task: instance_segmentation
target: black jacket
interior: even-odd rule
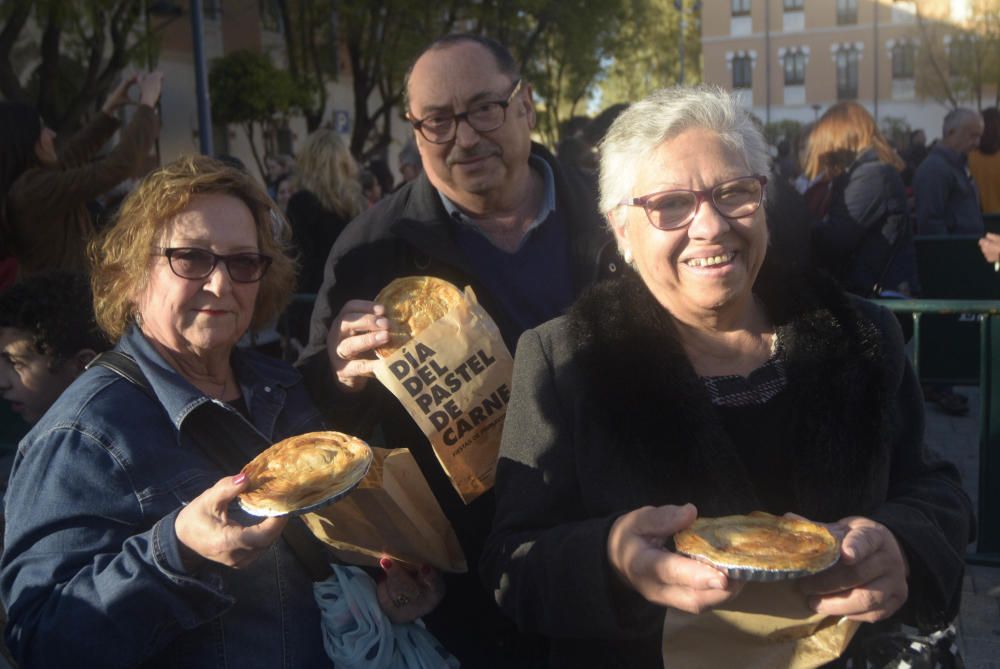
[[[297,293],[316,293],[322,285],[325,264],[334,243],[349,221],[337,212],[326,209],[314,193],[307,190],[301,190],[294,194],[288,202],[287,217],[292,230],[293,242],[298,253],[299,269]]]
[[[507,342],[516,342],[521,332],[493,295],[480,282],[451,235],[453,223],[424,173],[418,178],[355,219],[339,237],[330,254],[323,283],[313,313],[309,345],[298,362],[317,405],[335,427],[362,437],[381,435],[387,448],[409,447],[457,533],[470,566],[470,575],[447,577],[448,593],[443,604],[425,620],[436,637],[468,667],[493,666],[533,666],[516,658],[503,665],[504,654],[517,658],[519,651],[509,647],[521,643],[474,573],[495,510],[492,490],[466,506],[452,488],[429,443],[396,399],[374,379],[356,396],[337,392],[324,343],[332,319],[349,299],[371,299],[394,278],[412,275],[432,275],[462,286],[471,285],[484,309],[493,317]],[[555,177],[557,209],[561,211],[570,233],[570,254],[574,287],[578,292],[598,279],[617,270],[617,256],[608,231],[594,224],[592,214],[584,208],[588,201],[569,187],[553,157],[543,148],[533,144],[532,153],[549,163]]]
[[[834,180],[828,214],[812,229],[812,244],[818,263],[836,277],[847,291],[866,297],[871,296],[876,285],[882,282],[893,258],[902,250],[908,258],[913,246],[912,230],[906,208],[906,194],[901,175],[894,167],[879,160],[875,151],[871,149],[861,154],[848,169]]]
[[[768,411],[761,433],[746,431],[736,441],[683,352],[670,318],[630,270],[624,278],[603,283],[579,301],[570,314],[524,334],[519,344],[496,484],[497,517],[481,561],[481,574],[505,610],[523,629],[552,639],[552,667],[661,667],[660,644],[665,609],[649,603],[619,581],[608,561],[606,543],[611,526],[619,516],[640,506],[694,503],[702,516],[718,516],[764,509],[776,513],[791,511],[825,523],[858,513],[886,525],[902,544],[911,568],[909,600],[898,615],[911,621],[940,622],[956,615],[961,590],[964,550],[971,534],[971,505],[952,466],[932,460],[923,448],[923,405],[917,381],[904,355],[898,325],[887,310],[845,296],[828,281],[775,281],[771,290],[758,279],[757,291],[778,329],[784,350],[788,387],[758,411]],[[769,457],[785,470],[779,476],[753,471],[761,447],[770,450]]]

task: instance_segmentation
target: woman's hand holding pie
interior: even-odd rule
[[[626,584],[652,603],[696,614],[715,607],[736,597],[742,589],[742,583],[727,578],[725,574],[707,565],[664,549],[664,543],[677,532],[689,526],[697,516],[697,510],[692,504],[681,506],[644,507],[626,514],[616,520],[610,531],[607,546],[609,560],[617,574]]]
[[[225,477],[193,500],[180,511],[175,522],[175,530],[186,565],[191,566],[197,563],[198,556],[237,569],[244,568],[253,562],[277,540],[287,523],[287,518],[269,518],[258,524],[247,527],[231,521],[228,516],[228,506],[247,485],[246,476],[242,474],[235,477]]]
[[[803,592],[810,596],[809,605],[815,612],[833,616],[843,616],[861,622],[873,622],[887,618],[896,612],[906,601],[908,594],[907,578],[909,571],[907,560],[897,540],[888,528],[872,520],[861,517],[849,517],[836,522],[831,529],[845,532],[841,547],[841,557],[837,564],[825,572],[802,579],[800,586]]]

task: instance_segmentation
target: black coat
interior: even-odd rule
[[[336,240],[349,222],[340,214],[325,208],[316,195],[309,190],[300,190],[293,195],[288,202],[287,217],[292,230],[294,245],[298,254],[299,269],[297,293],[316,293],[322,285],[325,263]]]
[[[893,166],[880,161],[872,148],[860,155],[850,167],[833,181],[829,210],[824,218],[816,222],[812,231],[812,246],[819,265],[838,278],[845,290],[866,297],[871,296],[876,285],[883,286],[891,262],[901,251],[909,258],[913,247],[912,230],[906,208],[906,194],[901,175]],[[886,286],[895,289],[896,285]]]
[[[412,275],[432,275],[462,286],[471,285],[484,309],[493,317],[506,341],[514,343],[522,332],[495,297],[479,281],[452,236],[453,223],[425,173],[354,220],[339,237],[330,254],[325,275],[312,318],[310,343],[298,362],[317,404],[334,427],[360,436],[380,435],[389,448],[409,447],[458,536],[470,566],[471,574],[447,577],[448,594],[440,607],[424,619],[434,635],[468,667],[495,666],[528,667],[514,647],[521,642],[475,574],[482,545],[489,531],[494,511],[494,498],[491,490],[466,507],[454,490],[428,442],[396,398],[373,380],[356,396],[337,392],[324,343],[332,319],[349,299],[371,299],[394,278]],[[589,202],[569,187],[551,154],[535,144],[531,152],[548,163],[555,177],[557,208],[562,212],[569,231],[573,286],[577,292],[618,267],[609,231],[595,226],[583,207]],[[513,659],[504,665],[505,653]]]
[[[619,516],[640,506],[694,503],[702,516],[719,516],[765,508],[778,514],[789,510],[825,523],[851,515],[865,515],[887,526],[901,543],[911,566],[910,597],[899,615],[912,621],[933,622],[949,619],[957,613],[963,570],[963,553],[971,533],[971,505],[952,466],[931,460],[923,446],[923,405],[917,381],[904,355],[898,325],[888,311],[840,293],[827,281],[758,281],[757,292],[777,327],[784,349],[788,386],[763,407],[765,434],[744,433],[735,441],[681,348],[671,318],[630,270],[625,278],[602,283],[578,302],[570,315],[525,333],[519,344],[496,484],[497,516],[481,562],[483,579],[522,629],[551,638],[553,667],[661,667],[660,642],[665,609],[647,602],[620,582],[608,562],[606,544],[611,525]],[[751,472],[758,450],[762,449],[785,470],[778,476]]]

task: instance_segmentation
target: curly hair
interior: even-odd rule
[[[148,175],[123,202],[111,226],[91,242],[88,250],[93,268],[91,278],[94,297],[94,309],[98,325],[114,341],[119,340],[134,317],[137,297],[148,284],[150,272],[150,253],[175,217],[188,207],[193,197],[211,194],[229,195],[243,201],[254,218],[260,252],[273,258],[270,269],[261,282],[250,327],[257,330],[278,316],[290,300],[295,284],[295,263],[288,254],[288,234],[276,205],[252,177],[217,160],[203,156],[185,156]]]
[[[98,327],[94,316],[90,287],[84,275],[62,271],[51,271],[33,276],[13,285],[0,295],[0,326],[18,329],[28,334],[36,353],[52,357],[50,368],[54,368],[85,348],[100,352],[109,348],[110,344]]]
[[[341,138],[333,129],[321,128],[308,136],[297,156],[296,171],[298,175],[297,185],[301,189],[310,191],[317,197],[324,208],[348,220],[352,219],[362,212],[367,204],[363,194],[359,176],[360,168]]]

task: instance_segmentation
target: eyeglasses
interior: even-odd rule
[[[466,121],[471,128],[481,133],[490,132],[502,126],[505,121],[506,110],[521,88],[522,80],[518,78],[511,92],[504,101],[497,100],[476,103],[466,111],[458,113],[434,113],[422,119],[410,119],[411,124],[427,141],[437,144],[443,144],[453,140],[457,132],[458,122],[462,120]]]
[[[639,206],[643,208],[651,225],[659,229],[666,230],[678,229],[687,225],[693,220],[702,202],[707,200],[721,216],[727,219],[737,219],[753,214],[760,207],[767,178],[759,175],[752,175],[726,181],[706,190],[693,190],[679,189],[664,191],[626,200],[620,203],[623,206]]]
[[[170,267],[174,274],[184,279],[197,280],[206,278],[213,272],[219,261],[223,261],[232,280],[237,283],[254,283],[260,281],[266,273],[273,259],[269,256],[253,252],[246,252],[224,255],[220,255],[204,249],[191,247],[175,247],[173,248],[158,248],[157,252],[167,258]]]

